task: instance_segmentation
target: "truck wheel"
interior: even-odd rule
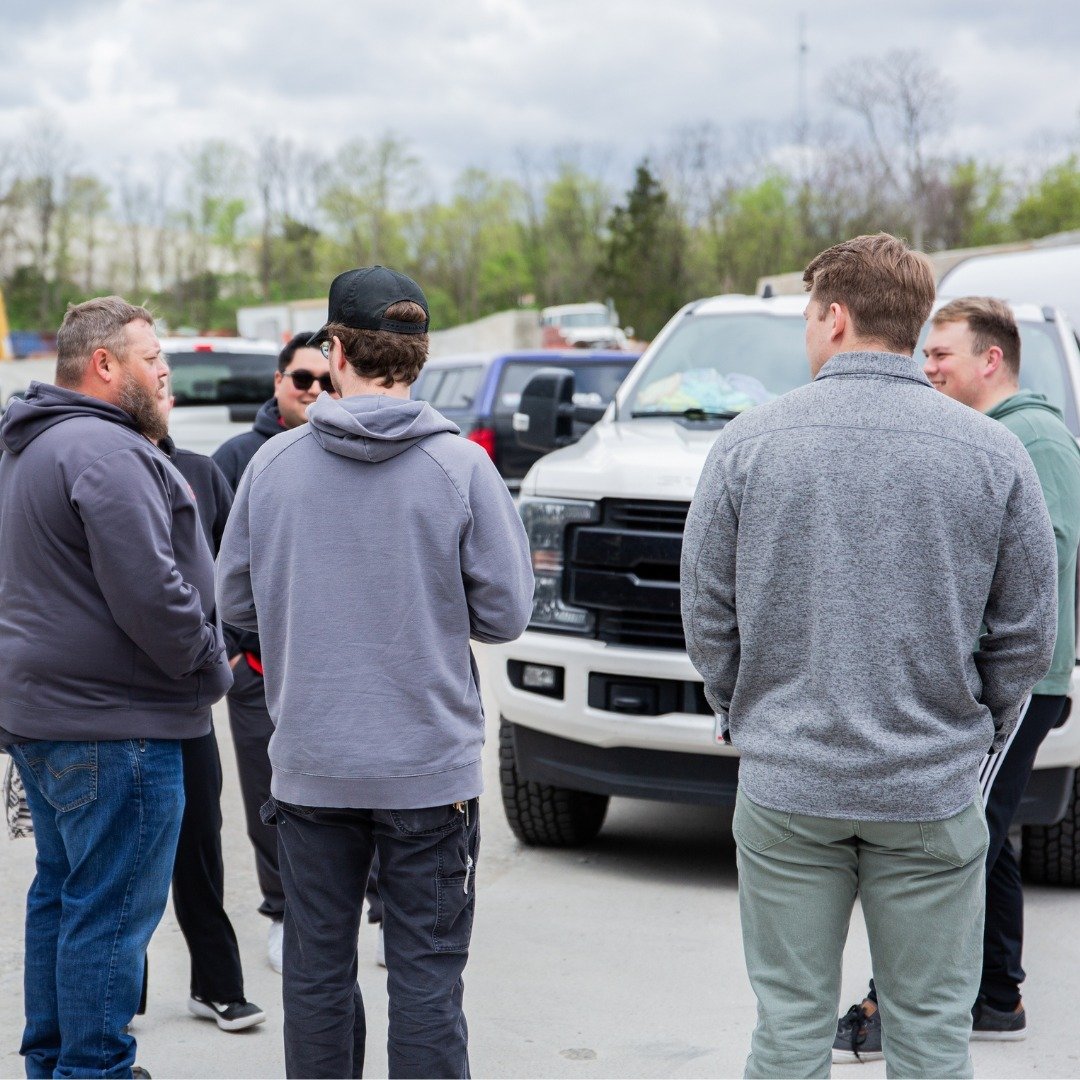
[[[1024,826],[1022,836],[1021,868],[1024,879],[1029,883],[1074,886],[1080,885],[1080,802],[1080,770],[1077,771],[1065,816],[1059,823],[1048,826]]]
[[[500,718],[500,781],[503,806],[509,824],[515,836],[525,844],[533,846],[562,847],[578,846],[593,840],[602,828],[610,797],[546,784],[524,781],[518,775],[514,745],[513,725],[504,718]]]

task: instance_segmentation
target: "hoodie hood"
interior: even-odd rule
[[[32,382],[24,399],[14,399],[8,406],[0,423],[0,446],[10,453],[19,454],[39,435],[55,425],[72,418],[92,416],[136,430],[134,419],[118,407],[96,398],[90,397],[72,390],[45,383]]]
[[[1063,421],[1063,414],[1061,409],[1049,402],[1045,395],[1026,389],[1022,389],[991,408],[986,415],[994,419],[1001,420],[1005,417],[1022,410],[1031,409],[1040,409],[1052,414],[1058,419]]]
[[[335,400],[326,392],[308,407],[308,419],[314,437],[323,449],[342,456],[368,462],[383,461],[398,455],[428,436],[445,432],[459,435],[460,429],[424,402],[394,398],[383,395],[358,396]]]
[[[285,430],[276,398],[271,398],[261,406],[254,421],[252,430],[257,433],[266,437],[273,437]]]

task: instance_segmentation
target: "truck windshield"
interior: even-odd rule
[[[766,402],[810,380],[804,344],[804,321],[801,314],[781,316],[749,313],[691,317],[686,319],[660,347],[624,409],[631,415],[684,413],[688,410],[708,414],[734,414]]]

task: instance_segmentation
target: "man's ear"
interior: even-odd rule
[[[830,305],[828,317],[831,321],[830,340],[836,342],[842,340],[851,320],[846,309],[842,304],[834,302]]]
[[[89,367],[99,380],[107,384],[113,382],[117,375],[118,363],[115,357],[103,348],[98,348],[92,354]]]
[[[282,382],[284,377],[282,372],[279,370],[274,373],[274,382],[275,390]]]
[[[991,345],[983,355],[983,376],[989,376],[995,374],[1000,371],[1003,361],[1003,351],[998,345]]]

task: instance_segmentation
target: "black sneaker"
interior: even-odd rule
[[[876,1010],[871,1016],[864,1012],[862,1004],[852,1006],[839,1020],[832,1050],[832,1062],[837,1063],[862,1062],[882,1060],[884,1056],[882,1046],[880,1012]]]
[[[1005,1012],[993,1008],[979,1000],[973,1011],[973,1019],[972,1040],[985,1041],[1018,1041],[1026,1038],[1026,1012],[1022,1003],[1017,1011]]]
[[[133,1080],[151,1080],[151,1074],[144,1068],[136,1065],[132,1067],[131,1071]]]
[[[245,1000],[225,1003],[220,1003],[207,1000],[193,994],[188,1000],[188,1011],[195,1016],[214,1020],[219,1028],[225,1031],[239,1031],[263,1022],[266,1018],[264,1011],[256,1005]]]

